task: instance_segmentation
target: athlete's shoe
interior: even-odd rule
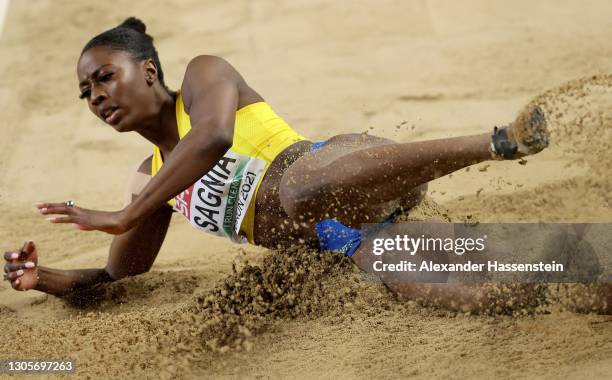
[[[514,159],[533,154],[538,153],[549,145],[549,134],[545,117],[542,109],[538,106],[534,106],[528,108],[521,113],[514,122],[507,127],[500,128],[495,127],[492,137],[491,146],[491,151],[494,158],[499,159]]]

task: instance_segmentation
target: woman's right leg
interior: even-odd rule
[[[382,272],[373,270],[376,268],[380,269],[380,264],[374,265],[375,261],[381,261],[386,264],[396,264],[404,260],[412,262],[419,269],[422,261],[431,261],[439,264],[448,263],[448,258],[438,252],[428,254],[422,252],[418,255],[391,255],[375,256],[367,244],[362,244],[351,257],[354,263],[365,272],[375,274],[379,280],[400,298],[414,301],[423,306],[431,306],[460,312],[485,313],[512,313],[519,310],[533,310],[543,302],[542,284],[530,283],[520,283],[506,284],[486,283],[484,277],[479,277],[482,282],[478,282],[479,274],[470,275],[466,278],[463,274],[434,272]],[[380,236],[387,238],[393,234],[384,232],[395,227],[388,226],[376,232],[370,239]],[[469,259],[464,256],[458,256],[453,255],[451,259],[454,264],[461,264]]]

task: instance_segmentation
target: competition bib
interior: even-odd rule
[[[246,238],[239,233],[242,222],[266,166],[266,161],[255,158],[238,154],[230,149],[216,164],[212,169],[191,186],[175,197],[173,209],[186,217],[192,225],[198,229],[220,236],[228,237],[235,242],[241,243],[246,242]]]

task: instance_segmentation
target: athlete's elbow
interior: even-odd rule
[[[124,278],[139,275],[145,273],[149,271],[151,267],[149,264],[135,263],[130,264],[124,265],[115,268],[111,266],[106,266],[104,269],[107,279],[107,280],[103,282],[112,282],[120,280]]]
[[[229,150],[233,144],[233,133],[229,134],[230,133],[219,133],[215,135],[215,144],[221,151],[225,152]]]
[[[106,266],[103,270],[103,276],[105,277],[105,281],[102,282],[112,282],[120,280],[129,275],[124,271],[120,270],[116,268],[113,268],[109,266]]]

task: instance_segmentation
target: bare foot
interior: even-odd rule
[[[26,242],[21,250],[8,251],[3,255],[6,262],[4,267],[5,277],[6,280],[10,281],[12,287],[16,290],[25,290],[34,289],[38,283],[38,268],[37,263],[38,259],[36,247],[33,241]]]

